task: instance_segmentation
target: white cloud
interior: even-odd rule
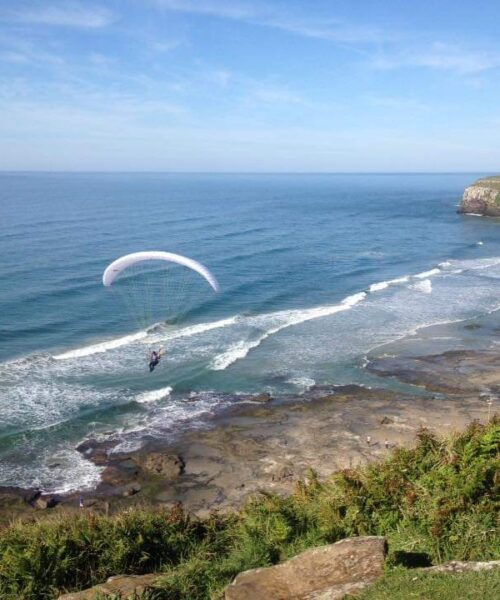
[[[28,40],[25,40],[19,37],[0,35],[0,45],[4,47],[0,52],[0,61],[20,65],[39,65],[44,64],[59,67],[65,63],[63,57],[52,52],[48,52]]]
[[[500,54],[486,51],[469,50],[453,45],[441,43],[434,43],[427,49],[411,50],[397,56],[383,56],[375,58],[372,62],[373,67],[383,70],[389,70],[408,67],[417,67],[445,71],[453,71],[463,74],[474,74],[500,67]]]
[[[302,96],[284,87],[264,84],[257,84],[251,88],[247,96],[246,101],[253,103],[258,103],[274,105],[304,105],[305,101]]]
[[[97,6],[88,5],[75,2],[68,2],[66,3],[50,4],[14,11],[9,14],[17,20],[27,23],[45,25],[94,29],[103,28],[111,24],[115,19],[115,15],[107,9]]]
[[[278,29],[298,36],[332,40],[345,43],[374,43],[395,39],[394,33],[389,34],[371,26],[354,26],[333,18],[319,17],[312,18],[304,15],[293,15],[289,8],[281,9],[275,5],[271,7],[271,3],[263,4],[234,2],[225,0],[209,0],[201,2],[193,0],[153,0],[156,5],[168,10],[222,18],[246,22],[254,25]]]

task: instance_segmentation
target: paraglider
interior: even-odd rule
[[[147,261],[162,261],[174,263],[184,266],[196,272],[200,275],[208,282],[215,292],[219,290],[218,282],[210,271],[202,264],[194,260],[184,256],[168,252],[160,251],[144,251],[128,254],[123,256],[111,263],[105,270],[103,274],[103,285],[107,287],[111,286],[121,272],[130,267],[139,263]]]
[[[213,293],[219,290],[218,282],[210,270],[201,263],[185,256],[163,251],[143,251],[125,255],[112,262],[104,271],[102,279],[104,287],[115,289],[120,292],[122,299],[139,326],[150,331],[155,319],[161,319],[162,324],[180,319],[195,304],[206,299],[207,286],[201,284],[208,283]],[[149,371],[153,372],[165,354],[165,347],[161,346],[157,349],[152,349],[148,356]]]

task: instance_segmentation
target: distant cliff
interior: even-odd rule
[[[466,188],[458,212],[465,213],[471,213],[486,216],[500,216],[500,175],[477,180],[474,184]]]

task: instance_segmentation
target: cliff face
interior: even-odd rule
[[[472,213],[487,216],[500,216],[500,176],[496,176],[477,180],[472,186],[466,188],[463,197],[462,202],[458,211],[462,213]]]

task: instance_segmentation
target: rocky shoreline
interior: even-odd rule
[[[475,183],[465,189],[462,201],[459,208],[458,212],[466,214],[470,214],[482,216],[500,217],[500,176],[494,176],[477,180]]]
[[[227,511],[242,505],[247,497],[263,489],[280,493],[290,493],[299,479],[305,477],[312,467],[322,478],[337,470],[380,459],[395,446],[411,446],[420,427],[425,427],[443,434],[460,429],[474,419],[485,422],[495,411],[500,388],[500,329],[495,326],[486,330],[483,349],[462,349],[421,356],[391,356],[371,357],[366,368],[380,377],[380,388],[372,389],[356,385],[316,387],[299,396],[274,399],[267,394],[246,398],[247,402],[237,404],[210,429],[185,433],[173,444],[149,443],[138,451],[119,454],[112,451],[113,443],[88,440],[77,449],[87,458],[103,468],[102,481],[96,490],[62,496],[45,496],[36,490],[0,489],[0,523],[9,521],[13,517],[29,517],[47,512],[73,511],[86,510],[108,514],[136,504],[169,507],[181,503],[186,510],[201,518],[214,511]],[[383,388],[386,377],[411,384],[403,392]]]

